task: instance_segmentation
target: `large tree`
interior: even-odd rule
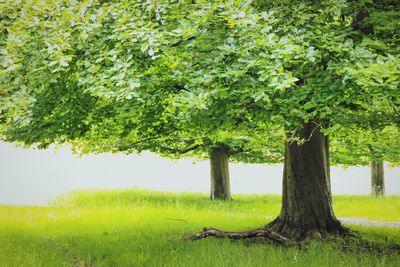
[[[207,127],[197,127],[196,131],[182,125],[182,118],[177,118],[177,104],[173,103],[176,91],[185,90],[183,84],[166,75],[160,75],[160,79],[154,76],[154,67],[165,67],[163,62],[160,66],[152,66],[153,59],[148,57],[148,51],[143,56],[143,47],[134,47],[131,55],[123,55],[124,59],[111,62],[118,56],[103,57],[102,53],[109,54],[117,51],[124,54],[132,48],[124,47],[120,40],[106,37],[112,36],[116,25],[107,21],[107,17],[99,16],[105,20],[103,31],[98,34],[92,31],[100,26],[97,21],[90,23],[92,19],[104,9],[111,13],[124,6],[118,5],[112,7],[102,6],[97,3],[90,4],[85,2],[74,5],[66,5],[62,3],[47,3],[35,2],[24,6],[20,2],[2,6],[6,15],[3,26],[5,37],[10,37],[14,32],[23,35],[27,42],[23,46],[37,45],[28,56],[37,56],[36,64],[26,72],[35,72],[36,77],[48,80],[47,84],[39,83],[42,88],[49,86],[52,90],[31,90],[37,85],[29,84],[30,94],[22,94],[24,99],[11,99],[16,96],[12,94],[4,94],[7,103],[14,106],[3,107],[10,113],[24,111],[31,100],[35,102],[28,119],[17,118],[15,113],[7,117],[15,119],[7,124],[6,135],[8,141],[22,141],[27,145],[37,145],[41,148],[46,148],[49,144],[69,142],[74,145],[74,150],[80,153],[120,152],[129,153],[147,150],[172,158],[187,156],[202,159],[210,158],[211,180],[211,199],[230,199],[228,160],[257,163],[274,163],[282,161],[282,145],[273,139],[283,139],[275,131],[267,136],[262,135],[250,137],[239,128],[240,120],[232,122],[228,117],[215,117],[215,112],[224,113],[223,109],[211,110],[201,115],[209,120]],[[102,84],[106,80],[115,91],[122,83],[125,89],[136,88],[140,83],[131,79],[124,81],[125,71],[136,71],[131,66],[135,60],[146,65],[143,75],[148,78],[147,92],[141,90],[141,97],[132,92],[110,96],[114,93],[98,90],[101,87],[107,91],[103,84],[93,95],[83,86],[86,82]],[[20,9],[32,11],[28,16],[35,22],[20,23]],[[10,80],[3,82],[5,93],[12,82],[13,76]],[[69,47],[71,51],[70,55],[63,55],[62,46]],[[230,131],[219,130],[221,124],[229,124]],[[10,60],[17,61],[18,57],[6,57],[4,62],[5,66]],[[46,44],[48,54],[44,53],[40,43]],[[75,20],[81,21],[76,28],[71,27]],[[119,78],[109,76],[111,72],[119,73]],[[91,51],[85,45],[88,41],[93,47]],[[90,40],[80,40],[83,34]],[[98,65],[96,70],[86,69]],[[86,36],[85,30],[90,31],[90,35]],[[6,47],[11,42],[3,42]],[[204,124],[201,120],[193,122]],[[164,87],[171,90],[159,90]],[[9,56],[8,49],[3,49]],[[178,40],[174,45],[180,45]],[[133,58],[132,62],[125,61]],[[43,18],[50,19],[43,22]]]
[[[122,102],[132,104],[117,110],[117,114],[132,124],[132,129],[118,123],[114,129],[130,136],[133,143],[158,134],[168,137],[168,122],[172,120],[181,137],[216,136],[221,132],[230,133],[234,139],[242,129],[248,136],[257,135],[260,130],[280,127],[286,131],[282,208],[279,217],[267,226],[264,234],[272,230],[294,239],[302,239],[309,236],[323,237],[327,234],[346,232],[334,215],[329,187],[328,135],[345,126],[348,122],[361,125],[367,122],[358,119],[360,114],[375,112],[393,115],[389,103],[399,103],[399,4],[395,1],[217,1],[154,1],[99,2],[93,1],[69,3],[55,1],[51,2],[8,3],[2,6],[1,34],[6,37],[1,41],[3,66],[0,81],[4,103],[1,113],[2,133],[9,140],[18,140],[29,144],[38,143],[70,142],[87,136],[93,129],[92,119],[96,120],[97,116],[112,116],[105,107],[117,105]],[[145,105],[153,112],[145,112]]]

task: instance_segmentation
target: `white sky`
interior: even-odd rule
[[[45,150],[23,149],[8,143],[0,142],[0,204],[21,205],[43,205],[59,195],[75,189],[99,189],[130,188],[135,187],[166,191],[210,192],[209,161],[194,162],[190,159],[173,161],[146,152],[141,155],[104,154],[98,155],[90,155],[79,158],[73,155],[67,146],[56,151],[51,149]],[[281,193],[282,164],[274,165],[246,164],[235,164],[230,164],[231,186],[231,193]],[[351,167],[345,170],[332,166],[331,173],[333,194],[370,194],[370,171],[368,167]],[[385,168],[386,190],[387,194],[400,194],[400,168]]]

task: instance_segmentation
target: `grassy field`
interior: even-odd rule
[[[263,225],[278,215],[280,207],[280,195],[234,195],[234,200],[228,202],[208,200],[207,194],[177,194],[138,190],[124,190],[122,191],[86,191],[72,193],[58,199],[48,207],[20,207],[0,206],[0,266],[400,266],[400,255],[374,253],[359,251],[350,252],[342,250],[342,240],[332,240],[328,242],[309,241],[302,249],[279,247],[269,244],[249,244],[245,242],[209,238],[197,241],[180,241],[182,236],[198,232],[204,225],[229,230],[249,230]],[[400,196],[374,199],[366,196],[334,196],[335,213],[339,217],[356,217],[384,221],[400,222]],[[384,228],[349,226],[361,232],[364,238],[383,245],[391,243],[400,243],[400,228]]]

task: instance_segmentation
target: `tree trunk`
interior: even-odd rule
[[[371,164],[371,192],[373,196],[383,196],[385,191],[384,180],[384,168],[383,161],[372,161]]]
[[[211,181],[211,199],[218,199],[227,200],[231,199],[230,190],[229,172],[228,161],[229,160],[228,149],[224,144],[220,144],[212,150],[210,154],[210,159]]]
[[[295,240],[299,240],[309,237],[314,237],[321,238],[330,233],[340,234],[348,232],[336,218],[333,212],[330,189],[329,172],[329,154],[327,153],[328,143],[326,137],[321,133],[318,125],[314,123],[310,122],[304,124],[302,129],[297,132],[297,136],[305,140],[304,144],[292,143],[286,143],[285,148],[285,155],[283,181],[282,206],[280,214],[277,218],[266,227],[284,236]]]

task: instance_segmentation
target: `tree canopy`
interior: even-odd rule
[[[2,6],[7,15],[3,21],[4,39],[2,52],[4,69],[2,83],[4,104],[2,108],[2,120],[7,121],[5,131],[8,140],[21,140],[27,144],[37,144],[41,147],[45,147],[52,143],[72,142],[84,152],[155,150],[163,155],[174,156],[198,146],[195,155],[202,157],[209,146],[221,141],[229,143],[234,156],[239,154],[242,161],[273,162],[279,161],[282,157],[279,152],[264,153],[266,147],[259,149],[267,140],[256,137],[258,141],[250,143],[243,130],[237,129],[241,119],[240,110],[230,110],[224,103],[206,111],[201,106],[192,109],[192,103],[185,107],[179,104],[178,91],[188,92],[185,84],[168,77],[175,69],[174,65],[166,67],[172,61],[166,62],[167,56],[157,60],[152,48],[153,24],[159,20],[153,17],[154,6],[139,2],[106,4],[87,2],[78,3],[46,2],[36,1]],[[138,32],[133,33],[133,28],[126,37],[127,17],[120,12],[126,8],[136,9],[142,13],[132,12],[131,23],[135,22]],[[164,33],[169,39],[169,46],[173,42],[179,42],[182,34],[168,35]],[[194,116],[184,116],[192,119],[183,121],[182,114],[184,108],[188,109]],[[234,122],[226,116],[226,111],[233,112],[238,121]],[[15,78],[20,76],[19,70],[26,74],[21,81]],[[215,125],[228,124],[222,131]],[[233,127],[238,136],[233,143]],[[135,41],[131,38],[137,35],[143,36]],[[249,155],[253,149],[257,150],[254,156]],[[174,8],[183,8],[184,2]],[[22,68],[16,69],[17,63]]]
[[[252,130],[260,125],[276,124],[293,131],[305,121],[313,120],[321,127],[334,131],[350,121],[357,123],[360,112],[378,112],[393,113],[391,106],[399,101],[398,12],[398,1],[323,1],[310,4],[300,1],[163,1],[79,1],[9,1],[1,5],[1,57],[2,61],[1,78],[3,131],[8,137],[42,145],[76,139],[94,128],[91,124],[99,117],[104,117],[103,124],[117,116],[120,120],[113,127],[136,140],[153,137],[156,132],[171,133],[184,129],[186,136],[212,136],[219,131],[230,131],[239,127]],[[110,107],[117,104],[119,109]],[[173,127],[168,127],[173,119]]]

